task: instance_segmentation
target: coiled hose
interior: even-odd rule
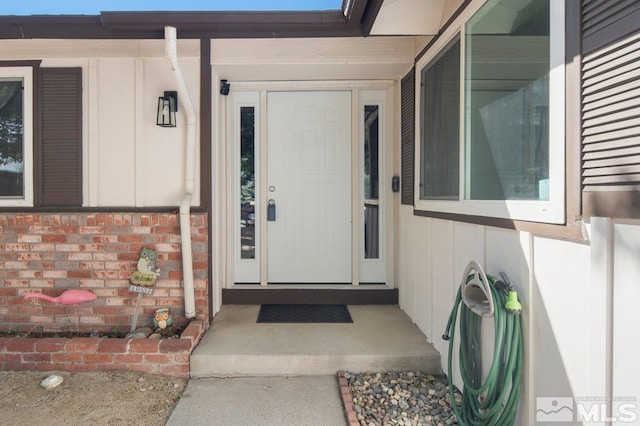
[[[471,311],[462,300],[462,290],[464,283],[459,288],[454,305],[449,318],[443,339],[449,340],[448,359],[448,382],[452,408],[462,426],[473,425],[514,425],[522,380],[523,346],[520,311],[512,307],[513,296],[517,296],[509,282],[505,283],[492,276],[487,275],[494,305],[494,322],[495,340],[492,363],[484,383],[482,383],[482,365],[480,332],[482,317]],[[454,346],[455,329],[458,312],[460,313],[460,342],[459,357],[460,369],[463,383],[462,400],[459,406],[454,399],[452,362]]]

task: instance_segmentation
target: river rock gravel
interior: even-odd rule
[[[353,401],[353,408],[361,425],[366,426],[391,425],[409,426],[428,425],[457,425],[458,423],[451,407],[450,395],[446,377],[441,375],[432,375],[421,372],[404,371],[400,372],[370,372],[358,373],[342,372],[341,375],[347,379],[350,388]],[[459,404],[461,400],[461,393],[454,387],[455,400]]]

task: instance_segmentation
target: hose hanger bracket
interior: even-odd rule
[[[470,261],[462,277],[461,290],[461,294],[462,300],[469,309],[476,314],[483,317],[492,317],[494,314],[494,303],[489,280],[481,266],[476,261]]]

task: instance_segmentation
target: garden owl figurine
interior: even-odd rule
[[[156,277],[160,275],[160,269],[156,268],[157,251],[146,248],[143,248],[140,253],[140,257],[138,261],[137,266],[138,271],[144,274],[154,274]]]
[[[153,286],[160,274],[161,270],[156,267],[157,251],[143,247],[140,252],[140,256],[137,265],[137,270],[130,276],[130,282],[135,285],[147,287]]]
[[[162,308],[155,311],[155,315],[153,321],[154,326],[157,328],[164,329],[167,327],[172,325],[172,316],[168,308]]]

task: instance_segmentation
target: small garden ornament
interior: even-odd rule
[[[132,321],[130,334],[135,333],[138,317],[138,315],[143,294],[153,294],[153,287],[162,270],[156,267],[157,251],[144,247],[140,250],[140,257],[137,263],[137,271],[132,274],[130,278],[131,284],[128,291],[137,293],[137,301]]]
[[[24,299],[27,300],[34,298],[44,299],[52,303],[58,304],[69,305],[77,305],[83,302],[95,300],[98,297],[93,293],[86,290],[71,289],[65,291],[57,297],[53,297],[49,296],[39,293],[29,293],[24,296]]]
[[[155,311],[155,315],[153,321],[154,326],[162,330],[172,325],[172,316],[168,308],[162,308]]]
[[[157,251],[146,248],[142,248],[140,252],[140,257],[137,264],[137,271],[132,274],[130,280],[131,284],[146,287],[152,287],[155,283],[161,272],[160,268],[156,268]]]

